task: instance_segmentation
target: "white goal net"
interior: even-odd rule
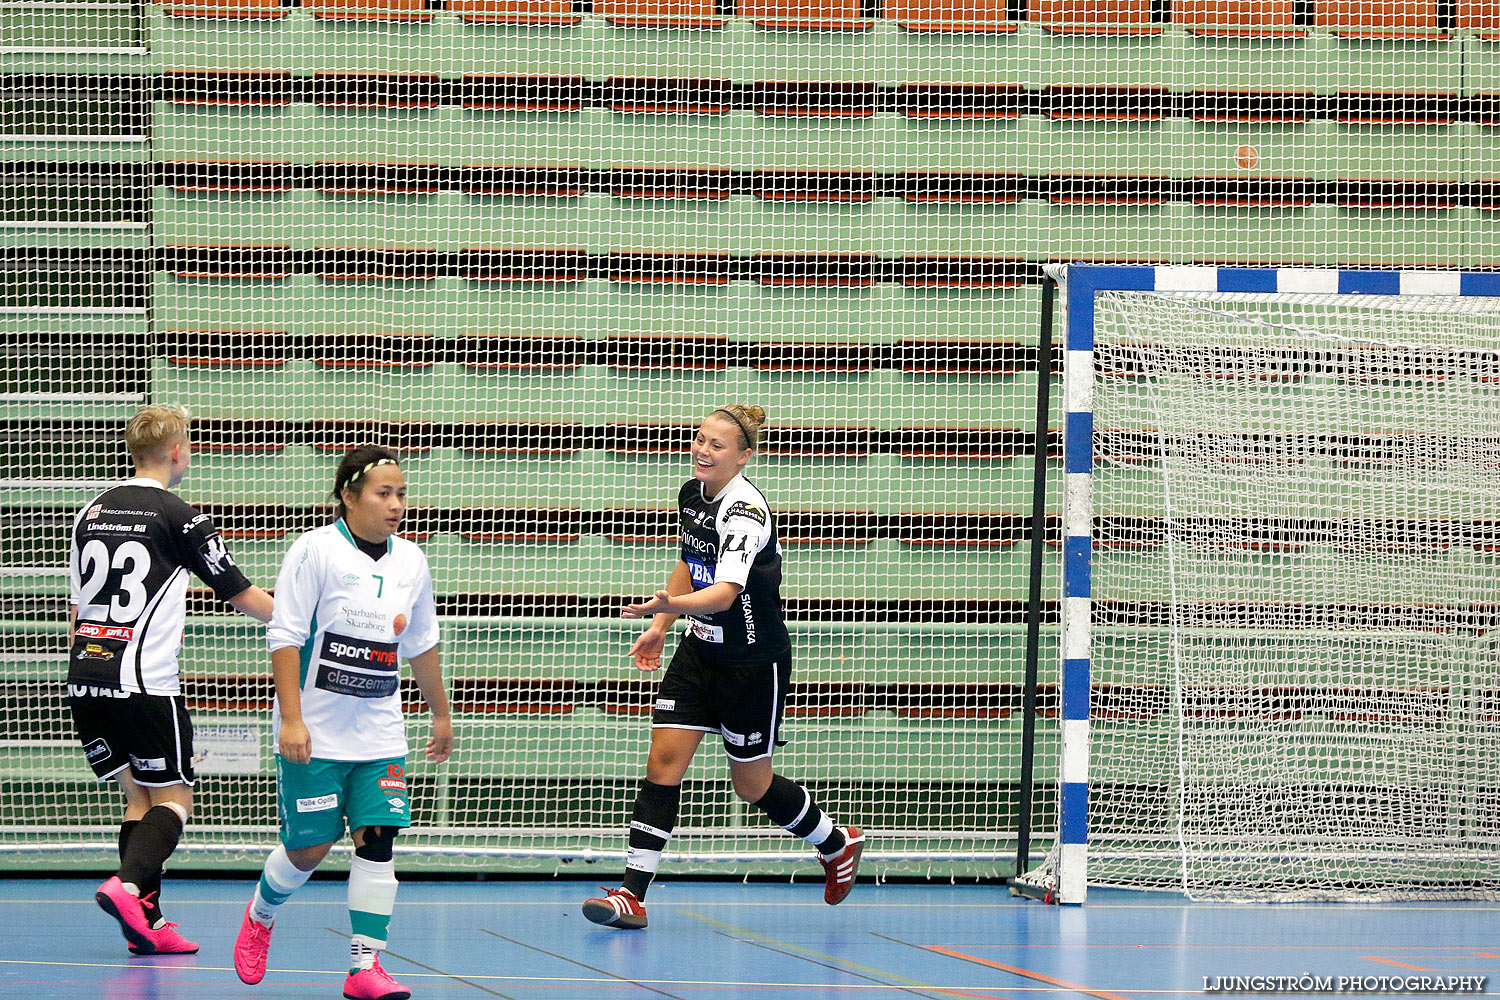
[[[1500,302],[1485,297],[1277,294],[1102,292],[1095,303],[1093,617],[1089,861],[1090,882],[1179,889],[1199,897],[1315,899],[1357,896],[1493,896],[1500,888],[1500,662],[1494,637],[1500,605]]]

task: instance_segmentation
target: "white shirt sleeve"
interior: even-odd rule
[[[400,655],[408,659],[428,651],[439,642],[439,629],[430,570],[424,553],[421,562],[421,578],[416,589],[412,611],[412,620],[400,638],[398,649]]]
[[[78,526],[88,508],[84,507],[75,517],[72,531],[69,537],[69,582],[70,604],[75,607],[79,606],[81,602],[81,580],[80,551],[77,541]]]
[[[719,528],[721,544],[714,576],[715,582],[730,582],[743,587],[747,583],[754,559],[768,541],[771,533],[769,512],[750,501],[736,500],[731,502],[721,517]]]
[[[274,593],[273,617],[267,628],[268,645],[271,650],[287,647],[301,647],[308,639],[321,595],[322,561],[309,533],[296,540],[288,551],[277,577]]]

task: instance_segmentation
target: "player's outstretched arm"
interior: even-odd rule
[[[426,757],[438,763],[446,761],[451,755],[454,743],[450,708],[443,683],[438,646],[434,645],[428,650],[409,659],[413,676],[424,699],[429,706],[432,714],[432,736],[427,740]]]
[[[263,623],[270,623],[273,613],[273,600],[271,595],[257,586],[253,585],[240,593],[228,599],[228,603],[238,611]]]
[[[633,643],[628,654],[633,660],[637,668],[644,671],[652,671],[660,668],[665,637],[679,616],[675,614],[656,614],[650,626]],[[685,561],[679,559],[670,575],[664,591],[672,596],[692,593],[692,585],[690,571]],[[627,609],[621,613],[625,617],[638,617],[629,614]]]
[[[622,616],[628,618],[644,617],[648,615],[711,615],[729,608],[742,588],[739,584],[725,581],[716,583],[689,594],[675,595],[666,590],[659,590],[650,600],[637,604],[627,605],[622,611]]]

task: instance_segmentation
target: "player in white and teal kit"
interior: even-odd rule
[[[398,885],[393,864],[393,838],[411,822],[405,774],[407,745],[399,689],[399,660],[405,658],[433,717],[425,756],[440,763],[451,755],[453,736],[438,654],[438,626],[427,559],[417,545],[395,534],[406,511],[406,485],[395,454],[386,449],[368,446],[349,451],[340,466],[333,491],[340,504],[338,521],[298,537],[288,552],[276,582],[276,612],[267,632],[276,687],[275,725],[281,846],[271,853],[242,923],[235,950],[236,971],[250,985],[263,979],[271,929],[277,909],[308,877],[349,827],[356,848],[348,881],[352,930],[350,971],[343,995],[360,1000],[399,1000],[410,995],[379,964]]]

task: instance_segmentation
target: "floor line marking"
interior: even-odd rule
[[[514,939],[485,928],[480,928],[481,932],[496,938],[560,960],[648,991],[673,1000],[684,1000],[675,994],[647,985],[641,981],[618,975],[559,954]]]
[[[1414,971],[1431,972],[1435,970],[1415,965],[1400,962],[1393,960],[1367,955],[1362,955],[1363,959]]]
[[[1479,957],[1494,958],[1500,958],[1500,954],[1490,953],[1476,950],[1475,955]]]
[[[866,974],[866,978],[882,977],[888,987],[904,986],[932,992],[943,992],[943,988],[868,966],[785,942],[693,911],[674,907],[675,911],[708,924],[748,943],[761,942],[775,946],[798,956],[808,956],[833,962],[846,972],[856,972]]]
[[[1088,904],[1089,910],[1169,910],[1177,912],[1189,909],[1195,912],[1218,910],[1244,911],[1257,905],[1267,912],[1287,912],[1328,909],[1325,903],[1231,904],[1185,901],[1159,904],[1094,902]],[[1409,912],[1456,912],[1471,913],[1500,912],[1500,905],[1447,906],[1382,903],[1351,903],[1339,905],[1342,912],[1366,911],[1384,913]],[[1012,905],[1010,900],[983,903],[947,902],[905,902],[883,899],[878,902],[840,904],[846,909],[976,909],[999,910]],[[688,899],[679,901],[661,901],[661,905],[688,905],[708,908],[725,907],[823,908],[823,903],[784,901],[700,901]],[[415,900],[423,906],[439,907],[443,906],[528,907],[557,905],[557,899],[533,900],[480,899],[476,900]],[[10,898],[0,892],[0,902],[32,904],[94,906],[90,901],[71,898]],[[172,896],[173,905],[223,905],[243,909],[243,900],[189,899]],[[345,900],[299,899],[288,900],[287,906],[348,906]],[[506,883],[494,882],[486,885],[502,886]]]
[[[921,992],[916,988],[884,981],[857,971],[790,951],[764,942],[733,934],[723,930],[715,930],[715,933],[742,944],[762,949],[827,969],[856,977],[901,992],[917,996],[927,996],[927,992]],[[956,993],[946,988],[932,987],[930,991],[950,995],[972,996],[973,994]],[[833,958],[832,962],[837,962],[838,958]]]
[[[683,980],[659,979],[622,980],[617,976],[605,973],[606,978],[577,976],[557,977],[472,974],[468,978],[515,984],[524,987],[534,987],[538,984],[560,984],[611,985],[618,982],[633,985],[655,984],[684,988],[734,988],[767,987],[786,990],[819,990],[838,989],[852,991],[863,991],[892,988],[890,984],[841,984],[817,982],[748,982],[728,980]],[[32,966],[74,968],[139,969],[143,967],[139,961],[112,963],[69,962],[34,959],[0,959],[0,966]],[[191,964],[161,964],[157,962],[150,966],[155,969],[207,972],[234,972],[234,968]],[[271,969],[267,972],[331,976],[343,976],[346,972],[331,972],[326,969]],[[1048,994],[1060,991],[1038,987],[1015,987],[1010,992]],[[1187,993],[1198,995],[1202,991],[1162,990],[1140,990],[1142,994],[1159,993],[1170,995]],[[449,977],[433,973],[406,973],[409,977],[425,979]],[[965,985],[952,988],[977,991],[992,989],[986,985]]]
[[[875,933],[874,936],[921,950],[943,954],[960,960],[994,968],[1019,976],[1077,992],[1104,1000],[1126,1000],[1117,994],[1094,989],[1039,973],[935,945],[915,945],[887,935]]]
[[[504,1000],[518,1000],[509,995],[471,981],[462,977],[422,963],[405,955],[386,949],[382,949],[386,954],[434,974],[463,984]],[[350,940],[352,936],[330,927],[324,927],[330,932],[346,940]]]

